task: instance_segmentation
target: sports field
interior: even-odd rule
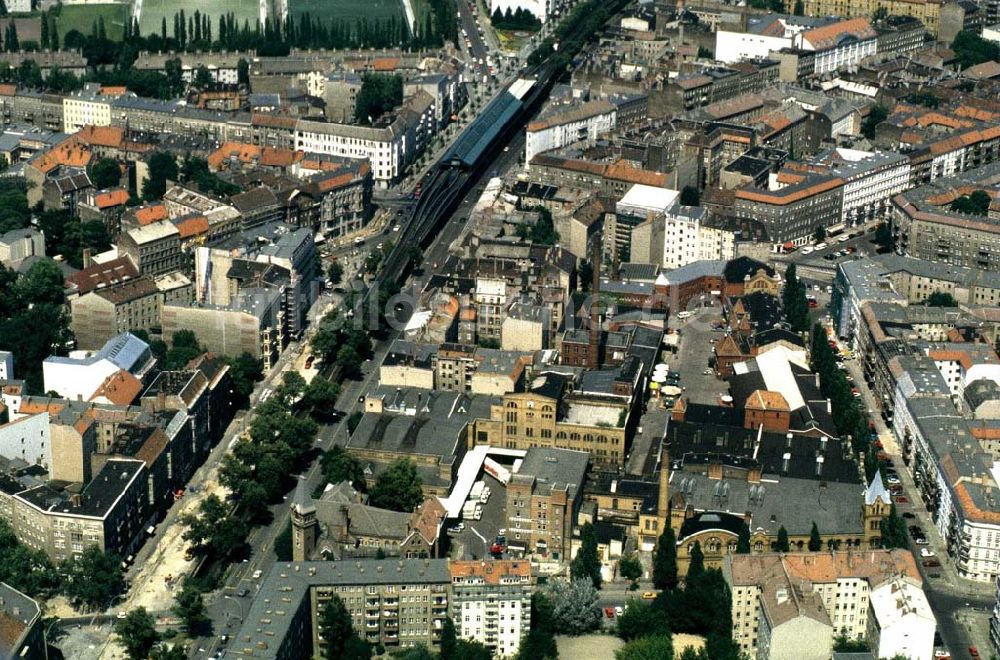
[[[399,20],[404,21],[405,17],[402,0],[290,0],[289,7],[289,14],[294,17],[307,13],[312,17],[327,21],[334,19],[350,22],[365,18],[370,21],[387,19],[395,16]]]
[[[107,38],[117,41],[122,39],[125,24],[128,14],[128,4],[90,4],[86,5],[61,5],[57,20],[57,29],[61,40],[68,31],[76,30],[85,35],[91,35],[92,27],[103,16]]]
[[[217,36],[219,16],[232,13],[238,26],[242,27],[246,20],[252,28],[259,22],[260,13],[258,0],[211,0],[207,3],[203,0],[141,0],[140,31],[143,35],[160,32],[162,19],[166,19],[168,37],[173,37],[173,16],[183,10],[186,18],[191,18],[196,10],[210,17],[213,36]]]

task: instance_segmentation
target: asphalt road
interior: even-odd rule
[[[214,628],[212,638],[205,637],[196,641],[189,656],[193,658],[209,658],[220,648],[219,635],[236,633],[250,603],[251,595],[241,598],[236,595],[243,586],[252,594],[260,584],[252,576],[258,569],[264,575],[275,562],[274,541],[283,529],[289,517],[288,503],[282,502],[271,507],[273,520],[269,525],[254,529],[248,540],[253,553],[247,561],[232,566],[221,589],[206,597],[206,606]],[[455,220],[468,220],[470,210],[481,192],[481,185],[473,185],[460,203],[454,215],[439,232],[425,251],[425,278],[442,267],[447,256],[448,246],[461,233],[464,223]],[[363,365],[364,376],[361,381],[342,381],[342,391],[336,408],[346,413],[344,418],[360,407],[358,399],[377,385],[378,368],[389,346],[398,333],[392,330],[386,340],[376,344],[374,357]],[[324,451],[335,445],[343,445],[347,439],[346,424],[322,426],[316,446]],[[523,134],[519,134],[512,140],[509,151],[501,151],[484,176],[489,176],[494,170],[503,171],[516,164],[520,146],[523,142]],[[304,475],[310,492],[321,481],[316,460]]]
[[[941,537],[923,504],[891,431],[885,424],[878,412],[880,408],[865,381],[859,359],[846,360],[847,371],[862,395],[861,400],[868,409],[876,412],[871,416],[885,451],[893,461],[900,478],[907,503],[896,503],[900,514],[913,514],[915,518],[905,520],[908,527],[916,523],[924,530],[929,542],[926,547],[932,550],[943,566],[931,568],[923,566],[919,547],[910,538],[910,548],[916,559],[917,566],[924,580],[924,589],[938,625],[938,630],[946,648],[952,651],[952,658],[970,658],[967,650],[970,645],[976,644],[982,652],[988,652],[979,636],[972,636],[958,617],[986,618],[995,601],[993,585],[973,582],[958,577],[953,561],[948,555],[945,541]]]

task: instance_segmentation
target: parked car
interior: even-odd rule
[[[923,558],[930,558],[935,556],[935,553],[931,550],[927,548],[920,548],[920,556]]]
[[[928,545],[929,543],[928,539],[926,537],[920,536],[922,537],[918,537],[914,538],[914,542],[918,545]]]
[[[262,570],[258,569],[254,571],[252,575],[252,579],[257,580],[261,579],[262,574]]]
[[[896,495],[894,499],[897,504],[904,504],[909,503],[909,498],[904,495]]]
[[[941,567],[941,562],[936,559],[929,559],[922,561],[922,565],[927,568],[936,568]]]
[[[614,610],[616,616],[621,616],[624,612],[623,608],[620,606],[616,606]]]
[[[901,516],[905,519],[915,519],[916,517],[915,513],[909,512],[904,512]]]
[[[648,592],[643,592],[641,598],[645,600],[652,600],[656,598],[656,593],[651,591],[646,591]]]
[[[608,619],[613,618],[615,613],[613,608],[611,607],[605,607],[604,610],[605,615]]]

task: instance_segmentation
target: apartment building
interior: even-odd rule
[[[877,34],[870,24],[867,18],[853,18],[835,23],[806,30],[797,35],[793,45],[799,49],[816,52],[814,70],[816,74],[825,74],[843,68],[855,67],[868,58],[876,54]]]
[[[45,359],[42,364],[45,392],[55,392],[69,400],[88,400],[107,378],[121,369],[142,380],[150,374],[156,362],[155,358],[145,342],[127,332],[111,338],[98,350],[83,357],[71,357],[51,356]]]
[[[729,260],[735,257],[735,228],[723,224],[710,215],[704,207],[684,206],[675,201],[661,213],[651,215],[648,220],[632,228],[629,237],[629,254],[631,262],[649,264],[672,270],[698,261],[722,259]]]
[[[163,304],[171,302],[188,303],[193,299],[193,285],[187,277],[179,273],[172,273],[155,278],[145,276],[120,282],[110,287],[101,287],[71,300],[71,326],[79,349],[95,350],[101,347],[108,337],[137,330],[149,331],[160,326],[160,317]]]
[[[608,100],[601,99],[582,103],[572,103],[567,106],[558,104],[548,108],[534,121],[528,124],[525,145],[525,162],[530,162],[535,155],[579,142],[594,141],[601,135],[610,132],[616,125],[617,107]]]
[[[869,18],[877,9],[883,8],[888,16],[907,16],[920,20],[932,35],[940,37],[939,31],[941,22],[942,11],[950,3],[946,0],[932,0],[925,2],[916,2],[908,0],[804,0],[804,14],[811,17],[840,16],[845,18],[860,17]]]
[[[476,278],[475,288],[472,292],[472,298],[476,312],[476,333],[479,340],[488,339],[500,342],[502,334],[502,326],[508,302],[507,282],[503,279],[483,276]]]
[[[834,637],[843,633],[850,639],[861,639],[873,631],[879,639],[879,657],[888,657],[900,653],[912,658],[927,660],[933,656],[934,620],[922,588],[922,580],[912,554],[904,550],[848,550],[843,552],[812,553],[794,552],[727,556],[722,571],[732,593],[733,636],[743,652],[761,659],[794,658],[824,660],[830,657]],[[886,594],[901,594],[901,589],[913,607],[905,612],[893,612],[896,606]]]
[[[247,288],[242,290],[226,305],[216,305],[205,302],[183,303],[177,302],[165,303],[161,311],[161,324],[163,337],[172,337],[178,330],[192,330],[202,346],[211,352],[236,358],[245,352],[263,361],[265,370],[269,370],[286,344],[287,338],[284,332],[284,298],[281,289]]]
[[[63,98],[63,133],[74,133],[80,130],[85,126],[111,126],[112,100],[122,94],[105,94],[100,84],[92,83],[87,83],[84,88]]]
[[[753,188],[745,188],[735,191],[734,215],[740,220],[760,222],[766,229],[772,243],[797,245],[807,243],[818,228],[825,228],[839,224],[843,215],[843,179],[836,175],[802,177],[799,181],[775,190],[761,190]]]
[[[335,596],[342,600],[350,614],[355,632],[366,642],[392,649],[407,648],[421,645],[431,648],[438,646],[445,618],[449,616],[449,601],[451,578],[447,559],[406,560],[390,559],[364,559],[338,562],[319,561],[276,563],[264,578],[249,604],[239,630],[231,639],[228,652],[233,657],[284,660],[321,656],[325,650],[321,630],[322,613],[328,601]],[[277,609],[274,604],[280,602],[285,605]]]
[[[748,17],[745,31],[717,30],[715,56],[717,60],[728,63],[765,58],[778,51],[793,49],[815,53],[812,67],[815,73],[821,74],[856,65],[876,52],[877,34],[865,18],[854,18],[847,20],[839,20],[832,18],[813,18],[773,14]],[[823,16],[845,16],[848,14],[824,14]]]
[[[989,217],[957,213],[950,210],[949,204],[966,191],[989,188],[1000,171],[1000,164],[994,162],[968,171],[958,172],[947,178],[939,178],[922,186],[907,190],[892,198],[890,219],[898,253],[941,263],[987,271],[1000,271],[1000,231],[996,222]]]
[[[491,561],[453,561],[449,563],[451,579],[450,615],[455,623],[457,637],[482,643],[498,658],[513,657],[530,628],[531,598],[535,583],[530,562],[514,560]]]
[[[505,394],[501,402],[491,405],[489,418],[474,420],[474,443],[514,449],[527,449],[533,447],[548,447],[589,452],[597,469],[617,470],[623,466],[631,437],[629,420],[633,417],[634,395],[639,393],[638,382],[641,377],[641,361],[636,358],[627,358],[620,367],[586,372],[577,385],[571,377],[560,373],[548,372],[537,375],[526,392]]]
[[[78,494],[70,494],[47,485],[26,486],[8,477],[0,482],[0,511],[10,511],[8,522],[20,541],[29,547],[43,552],[56,563],[83,552],[86,547],[93,545],[105,552],[127,557],[141,544],[149,515],[149,491],[145,464],[142,460],[110,458]]]
[[[827,167],[829,172],[843,180],[840,224],[831,226],[828,230],[862,224],[886,217],[892,197],[906,190],[910,186],[911,167],[908,157],[900,154],[837,148],[808,161],[809,166]],[[794,171],[796,165],[792,164],[787,168]]]
[[[44,234],[32,228],[10,230],[0,236],[0,264],[10,267],[14,267],[29,256],[45,256],[45,239]]]
[[[179,270],[182,261],[181,246],[181,232],[172,222],[156,222],[151,224],[130,229],[120,234],[118,246],[121,254],[128,257],[136,266],[141,274],[155,276]]]
[[[374,180],[379,187],[386,187],[397,181],[408,164],[422,152],[431,136],[435,112],[433,98],[425,92],[419,91],[404,102],[404,107],[388,125],[378,126],[366,126],[318,122],[304,119],[297,121],[294,126],[294,148],[303,151],[359,159],[367,159],[370,163]]]
[[[0,656],[13,659],[20,658],[43,660],[48,657],[47,643],[42,618],[42,612],[38,602],[3,582],[0,582],[0,629],[3,633],[0,637]]]
[[[904,657],[914,660],[931,660],[934,656],[935,617],[920,586],[905,577],[896,577],[870,591],[869,602],[868,628],[865,637],[873,654],[879,657]]]
[[[528,449],[519,469],[510,479],[506,492],[506,507],[508,546],[512,551],[530,555],[546,556],[556,560],[568,560],[571,556],[573,526],[576,520],[583,494],[582,486],[590,457],[585,452],[553,448],[533,447]]]

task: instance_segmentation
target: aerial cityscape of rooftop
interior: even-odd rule
[[[0,5],[0,659],[65,660],[954,660],[1000,658],[1000,0],[210,0],[8,0]]]

